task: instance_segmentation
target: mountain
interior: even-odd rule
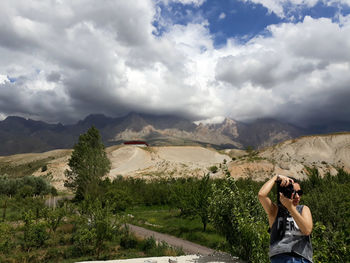
[[[299,137],[299,136],[309,134],[307,130],[293,125],[288,123],[283,123],[271,118],[267,118],[263,119],[258,119],[251,123],[238,126],[238,132],[240,135],[240,140],[243,145],[250,145],[257,148],[267,147],[289,139]]]
[[[169,115],[157,115],[143,114],[132,112],[127,115],[116,118],[108,117],[101,114],[92,114],[72,125],[52,124],[14,116],[10,116],[0,122],[0,138],[1,144],[0,151],[0,155],[8,155],[20,153],[35,152],[42,152],[57,149],[63,149],[72,148],[77,141],[80,134],[84,133],[93,125],[99,129],[104,143],[107,146],[118,144],[128,140],[145,140],[151,145],[199,145],[210,146],[216,148],[234,148],[243,149],[249,146],[256,148],[260,148],[273,145],[279,142],[298,137],[302,135],[310,134],[310,131],[297,127],[287,123],[283,123],[273,119],[260,119],[253,122],[247,123],[240,122],[227,118],[221,124],[196,124],[186,118]]]

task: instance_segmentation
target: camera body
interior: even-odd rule
[[[276,181],[277,185],[277,194],[281,193],[286,197],[290,199],[292,198],[292,194],[294,193],[294,187],[292,183],[292,180],[290,180],[291,183],[286,186],[282,187],[281,184],[282,181],[280,180],[278,180]]]

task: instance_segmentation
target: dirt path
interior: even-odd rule
[[[152,236],[158,241],[164,241],[171,246],[175,247],[182,248],[185,253],[188,254],[193,254],[208,255],[212,254],[216,251],[215,250],[196,244],[176,237],[161,233],[149,230],[144,228],[129,224],[127,224],[130,229],[131,233],[132,232],[137,236],[144,237],[142,238],[152,237]]]
[[[74,197],[74,195],[68,195],[64,196],[51,196],[47,199],[45,201],[45,205],[51,208],[56,208],[57,205],[60,200],[72,200]]]

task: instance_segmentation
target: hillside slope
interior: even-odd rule
[[[106,149],[108,157],[111,161],[112,166],[108,177],[112,179],[118,176],[139,178],[152,179],[160,176],[165,177],[179,177],[202,176],[209,172],[208,168],[215,165],[219,166],[230,159],[229,155],[221,154],[214,150],[201,147],[191,146],[183,146],[153,147],[145,148],[134,146],[113,146]],[[45,176],[50,179],[52,184],[59,190],[65,190],[64,185],[65,176],[64,172],[68,168],[68,160],[72,151],[53,151],[41,154],[22,154],[20,158],[16,155],[6,157],[6,162],[16,165],[19,160],[23,163],[25,158],[28,157],[28,163],[33,160],[34,155],[37,161],[39,159],[42,154],[42,159],[46,158],[50,155],[52,160],[48,161],[47,170],[38,169],[33,176]],[[221,170],[215,174],[215,177],[222,176]]]
[[[117,145],[105,149],[112,164],[111,170],[108,176],[112,179],[118,176],[143,178],[150,179],[160,177],[177,177],[202,176],[209,172],[210,166],[224,167],[225,162],[233,178],[249,177],[255,180],[263,180],[275,174],[282,174],[289,175],[299,178],[306,178],[306,167],[316,167],[322,176],[326,173],[337,174],[337,168],[342,168],[350,172],[350,133],[317,136],[308,136],[286,141],[258,152],[248,153],[242,150],[233,149],[220,152],[212,149],[196,146],[178,146],[144,147]],[[47,164],[47,170],[40,168],[34,172],[34,176],[46,176],[57,189],[64,190],[64,172],[68,167],[68,160],[71,154],[71,150],[56,150],[43,153],[13,155],[0,157],[0,165],[8,165],[15,166],[29,164],[36,161],[44,160]],[[214,177],[220,177],[224,175],[220,168],[217,173],[211,175]]]
[[[336,134],[312,136],[306,136],[291,140],[286,141],[260,151],[257,155],[251,158],[247,157],[230,163],[229,168],[232,176],[237,177],[251,177],[260,180],[267,178],[276,173],[289,175],[301,179],[306,177],[306,171],[305,167],[313,167],[317,168],[321,176],[329,172],[333,175],[337,173],[337,168],[342,168],[347,171],[350,171],[350,133],[344,133],[340,134]]]

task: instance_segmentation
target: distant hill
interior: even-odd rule
[[[210,174],[214,178],[220,178],[226,173],[221,169],[225,163],[232,177],[237,178],[251,178],[255,180],[265,180],[275,174],[289,175],[300,179],[306,177],[306,167],[316,168],[321,176],[327,173],[335,175],[338,168],[342,168],[346,171],[350,172],[350,133],[344,133],[316,136],[304,136],[297,139],[288,140],[261,150],[252,152],[235,149],[215,150],[211,148],[196,146],[152,146],[147,148],[135,146],[112,146],[106,148],[107,155],[111,162],[109,177],[113,179],[119,176],[150,179],[161,177],[175,177],[202,176],[210,171],[210,167],[215,166],[219,168],[217,173]],[[8,156],[0,156],[0,166],[21,167],[26,171],[32,170],[33,176],[45,176],[58,190],[65,190],[63,185],[65,178],[64,171],[69,168],[68,163],[72,150],[55,150],[43,153],[35,153],[19,154]],[[45,165],[46,169],[42,169]]]
[[[301,179],[306,178],[307,174],[306,168],[313,168],[317,169],[320,176],[323,176],[328,173],[332,175],[337,174],[339,168],[343,169],[348,172],[350,171],[350,133],[337,133],[334,134],[303,136],[299,138],[285,141],[278,144],[261,150],[251,157],[247,156],[240,158],[236,158],[236,160],[229,163],[229,170],[232,176],[237,177],[250,177],[256,180],[263,180],[267,178],[271,178],[271,174],[280,174],[292,176]]]
[[[310,131],[271,119],[260,119],[250,123],[240,122],[227,118],[221,124],[196,124],[185,118],[169,115],[159,115],[142,114],[134,112],[122,117],[114,118],[99,114],[92,114],[72,125],[52,124],[14,116],[10,116],[0,122],[0,155],[8,155],[20,153],[41,152],[57,149],[71,149],[77,141],[80,134],[84,133],[93,125],[99,129],[106,146],[118,144],[128,140],[145,140],[152,146],[171,145],[200,145],[209,146],[220,149],[227,148],[244,149],[248,146],[260,148],[276,144],[276,143],[308,134]]]

